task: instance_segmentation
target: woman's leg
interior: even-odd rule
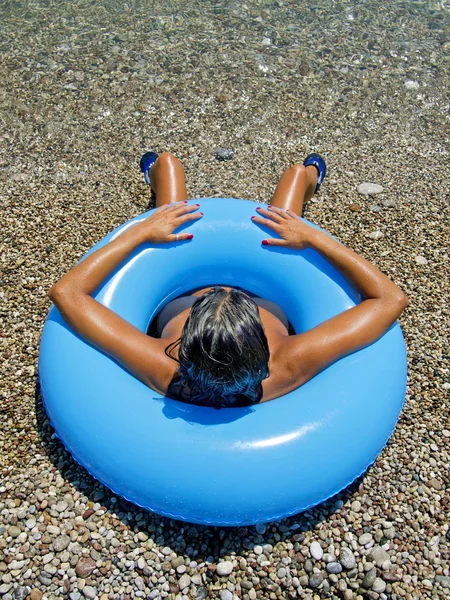
[[[156,208],[164,204],[176,202],[187,199],[187,193],[184,170],[182,164],[175,156],[168,152],[165,152],[160,155],[152,166],[150,172],[150,179],[152,190],[155,195],[156,201]]]
[[[280,208],[292,211],[301,217],[304,204],[310,200],[314,193],[317,184],[318,176],[318,171],[316,167],[312,165],[305,167],[304,165],[296,164],[284,171],[281,177],[272,198],[271,205]]]

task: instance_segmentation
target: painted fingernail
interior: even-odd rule
[[[251,219],[253,220],[257,217],[254,216],[252,216]]]
[[[200,204],[196,203],[198,204],[195,204],[196,207],[200,207]]]
[[[192,239],[194,237],[193,234],[188,234],[186,238],[188,240]]]
[[[186,200],[184,200],[183,203],[186,204],[189,202]]]
[[[267,239],[266,239],[262,241],[262,245],[269,245],[269,243]]]
[[[198,215],[203,216],[203,213],[201,212],[199,212]]]
[[[272,208],[272,205],[268,205],[268,209]]]

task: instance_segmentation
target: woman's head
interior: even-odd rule
[[[189,388],[190,402],[219,408],[245,402],[250,405],[260,400],[262,393],[261,383],[268,375],[269,350],[266,336],[261,322],[257,305],[247,294],[235,289],[226,290],[220,287],[216,287],[197,299],[186,321],[180,339],[165,349],[169,357],[173,349],[178,346],[179,375],[176,380],[177,384]]]

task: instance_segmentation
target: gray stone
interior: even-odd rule
[[[66,501],[62,500],[57,503],[54,508],[55,508],[56,511],[60,513],[64,512],[68,508],[68,504]]]
[[[394,208],[395,206],[395,200],[391,199],[386,199],[382,201],[383,206],[386,208]]]
[[[174,569],[178,569],[176,568],[184,564],[184,560],[183,557],[177,556],[177,557],[171,560],[171,564]]]
[[[386,582],[382,579],[378,577],[376,577],[372,586],[372,590],[375,592],[379,593],[383,593],[385,591],[386,587]]]
[[[373,183],[367,182],[360,184],[357,189],[358,193],[364,195],[375,195],[380,193],[383,192],[383,188],[381,185]]]
[[[450,589],[450,578],[449,576],[445,576],[437,575],[435,578],[435,582],[440,584],[442,587],[446,589]]]
[[[234,151],[230,149],[227,149],[219,147],[216,151],[214,157],[218,160],[224,161],[227,160],[231,160],[234,156]]]
[[[0,585],[0,595],[4,595],[11,589],[12,585],[12,583],[4,583]]]
[[[322,584],[323,580],[323,576],[319,573],[315,573],[309,576],[309,583],[310,587],[314,589],[319,587]]]
[[[69,546],[70,542],[71,541],[69,536],[65,535],[60,535],[52,542],[54,550],[57,552],[60,552],[64,550]]]
[[[52,525],[48,525],[50,526],[47,526],[47,532],[51,535],[59,535],[61,530],[60,531],[60,527]]]
[[[340,563],[336,562],[331,562],[326,565],[326,569],[328,573],[333,574],[337,574],[341,572],[342,571],[342,567]]]
[[[42,585],[49,586],[50,586],[52,582],[51,578],[49,574],[43,571],[39,574],[38,579]]]
[[[341,549],[341,552],[339,557],[339,561],[342,566],[347,570],[351,570],[355,567],[356,561],[352,551],[349,548],[345,547]]]
[[[226,590],[221,590],[220,595],[220,600],[233,600],[233,595],[229,590],[225,589]]]
[[[83,595],[89,600],[93,600],[96,598],[97,594],[97,589],[94,587],[87,585],[86,585],[83,590]]]
[[[381,567],[385,561],[390,560],[389,554],[380,546],[374,546],[370,551],[368,556],[370,560],[374,562],[377,567]]]
[[[313,569],[313,564],[311,560],[310,559],[306,559],[304,565],[304,569],[306,572],[307,573],[312,573]]]
[[[27,597],[29,592],[29,588],[22,586],[20,586],[15,589],[14,594],[14,600],[26,600]]]
[[[358,542],[363,546],[364,546],[369,543],[373,540],[373,538],[372,534],[368,533],[364,533],[358,538]]]
[[[370,589],[375,581],[376,577],[376,568],[374,567],[368,571],[364,577],[361,586],[366,589]]]
[[[202,586],[197,588],[196,593],[195,600],[206,600],[208,597],[208,589]],[[194,582],[194,578],[192,578],[193,583]]]

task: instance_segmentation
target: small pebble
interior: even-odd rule
[[[355,557],[353,553],[349,548],[345,547],[343,547],[340,554],[339,559],[340,564],[347,570],[350,570],[354,568],[356,563]]]
[[[221,148],[217,148],[217,149],[214,156],[217,160],[224,161],[233,159],[234,155],[234,154],[233,150],[229,149]]]
[[[371,569],[365,574],[365,575],[361,584],[362,587],[366,589],[370,589],[375,581],[377,572],[375,567]]]
[[[323,550],[320,544],[316,541],[314,541],[310,546],[310,551],[311,555],[316,561],[320,561],[322,559],[323,555]]]
[[[378,230],[367,234],[366,233],[366,237],[374,240],[378,240],[382,238],[384,233],[379,230]]]
[[[359,185],[357,189],[358,193],[364,195],[375,195],[379,194],[383,192],[383,188],[381,185],[373,183],[366,182]]]
[[[227,576],[232,572],[233,568],[233,564],[229,561],[225,561],[217,563],[216,570],[216,574],[219,576]]]
[[[333,574],[337,574],[341,572],[342,572],[342,567],[340,563],[336,562],[331,562],[326,565],[326,569],[328,573]]]
[[[319,587],[323,581],[323,576],[319,573],[315,573],[309,576],[309,583],[310,587],[314,589]]]

